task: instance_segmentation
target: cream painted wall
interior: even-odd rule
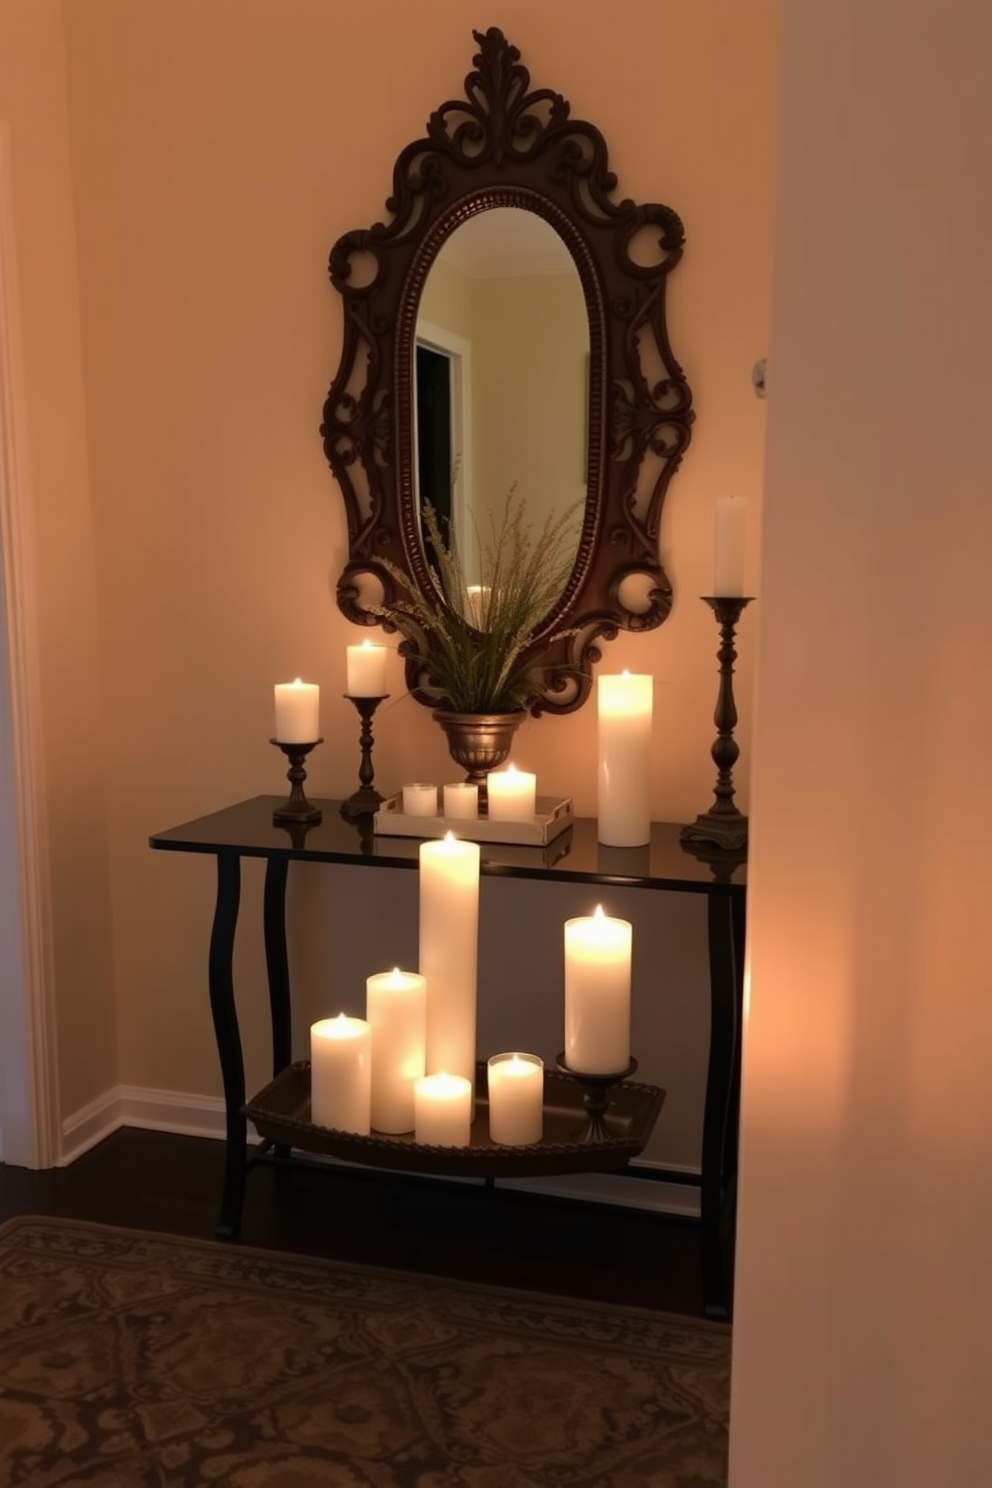
[[[116,767],[103,702],[84,391],[79,330],[79,304],[61,5],[54,0],[0,0],[0,117],[9,123],[14,225],[18,264],[28,460],[36,506],[24,518],[33,540],[29,586],[37,599],[36,630],[39,661],[44,790],[53,938],[51,961],[61,1049],[59,1099],[63,1113],[77,1110],[115,1084],[118,1079],[107,815],[107,770]],[[19,990],[4,968],[0,997],[17,997]]]
[[[992,13],[987,5],[919,0],[794,0],[784,8],[780,210],[770,374],[768,459],[751,847],[750,1004],[746,1031],[730,1478],[732,1488],[965,1487],[992,1482],[987,1386],[992,1378],[992,1082],[992,953],[987,927],[992,894],[992,803],[982,781],[992,724],[988,564],[992,555],[992,445],[990,441],[992,310]]]
[[[283,763],[269,745],[272,682],[299,673],[322,684],[325,743],[313,757],[313,794],[342,795],[356,784],[356,720],[343,701],[345,643],[355,637],[332,599],[345,551],[344,515],[317,438],[322,402],[337,364],[342,317],[325,269],[329,247],[342,232],[382,217],[395,155],[471,68],[473,22],[458,0],[337,7],[305,0],[169,0],[64,0],[66,43],[106,729],[115,777],[108,810],[121,1077],[127,1084],[208,1093],[219,1089],[203,981],[214,885],[210,862],[149,853],[148,834],[247,795],[283,789]],[[611,644],[604,665],[654,671],[658,682],[653,814],[684,821],[710,803],[716,634],[698,597],[711,585],[713,501],[728,489],[752,501],[749,573],[754,588],[765,410],[749,389],[750,363],[765,351],[771,271],[776,4],[642,2],[628,9],[622,35],[608,9],[559,1],[503,0],[491,16],[522,49],[536,84],[557,87],[605,132],[623,195],[672,202],[686,220],[689,249],[671,284],[670,334],[695,392],[698,418],[692,447],[668,497],[662,542],[677,601],[662,630]],[[644,905],[643,966],[665,966],[657,1073],[678,1084],[673,1053],[688,1038],[682,1096],[673,1091],[665,1122],[693,1160],[706,1023],[700,916],[697,952],[670,956],[683,916]],[[328,926],[341,927],[332,967],[352,998],[379,953],[377,909],[347,878],[298,874],[293,907],[301,988],[330,996],[319,969]],[[524,726],[518,760],[589,813],[595,806],[595,716],[592,710]],[[426,712],[403,698],[401,669],[393,665],[388,685],[399,700],[379,715],[376,777],[384,787],[451,772],[442,737]],[[250,1084],[267,1076],[255,872],[247,871],[239,967]],[[524,961],[543,933],[541,906],[488,897],[497,926],[512,916]],[[741,652],[741,798],[746,805],[753,625],[744,622]],[[399,917],[410,915],[414,882],[379,889],[381,905],[403,890]],[[561,973],[553,950],[534,975],[549,986]]]
[[[492,513],[498,523],[509,490],[514,486],[526,500],[528,519],[537,533],[546,521],[573,507],[577,542],[586,487],[588,318],[577,273],[477,279],[475,286],[476,342],[473,377],[476,389],[475,454],[479,477],[479,510]]]

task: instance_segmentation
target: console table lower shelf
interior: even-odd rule
[[[585,1139],[586,1115],[581,1087],[571,1077],[546,1069],[544,1073],[544,1134],[541,1142],[522,1146],[497,1145],[490,1136],[486,1064],[477,1065],[476,1114],[468,1147],[432,1146],[416,1142],[413,1133],[360,1135],[318,1126],[311,1120],[311,1067],[308,1060],[290,1064],[242,1109],[265,1143],[331,1156],[354,1163],[428,1175],[504,1178],[621,1170],[644,1149],[660,1113],[666,1093],[656,1086],[627,1081],[614,1087],[605,1117],[606,1135],[596,1140]]]

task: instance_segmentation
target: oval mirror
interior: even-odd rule
[[[681,258],[684,234],[679,217],[669,206],[617,198],[605,140],[592,123],[572,118],[568,101],[548,88],[531,89],[529,73],[501,31],[473,32],[478,48],[461,98],[444,102],[430,115],[425,136],[405,146],[394,163],[387,221],[342,235],[330,253],[330,277],[344,304],[341,362],[325,402],[321,436],[346,509],[349,556],[337,590],[338,606],[354,623],[398,630],[401,605],[420,614],[439,600],[423,518],[424,497],[447,515],[472,576],[474,531],[516,490],[537,533],[545,510],[557,516],[576,506],[575,560],[554,568],[554,586],[518,657],[527,679],[529,711],[569,712],[588,698],[602,639],[659,625],[670,612],[673,592],[657,551],[664,495],[691,437],[691,392],[669,344],[665,315],[667,277]],[[430,636],[449,624],[446,610],[412,637],[403,629],[409,690],[428,703]],[[515,264],[510,275],[495,270],[507,257]],[[460,355],[468,365],[453,374],[450,361]],[[433,408],[435,396],[448,397],[448,411]],[[571,266],[551,274],[551,257]]]
[[[457,546],[468,584],[478,590],[485,579],[480,552],[484,535],[498,523],[510,490],[520,494],[535,531],[569,513],[574,516],[572,554],[577,552],[588,465],[589,321],[584,291],[574,260],[560,235],[538,214],[516,207],[498,207],[472,216],[455,228],[431,264],[422,289],[416,318],[413,378],[415,491],[419,512],[428,501]],[[420,522],[425,556],[436,572],[430,539]]]

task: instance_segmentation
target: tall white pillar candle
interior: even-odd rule
[[[476,1016],[480,845],[459,839],[449,832],[441,839],[421,843],[419,850],[419,971],[427,980],[426,1074],[446,1073],[466,1077],[474,1086],[476,1054]]]
[[[319,685],[304,683],[299,677],[291,683],[276,684],[274,688],[275,718],[275,739],[281,743],[315,743],[319,738]]]
[[[437,786],[431,783],[413,782],[402,786],[403,811],[405,815],[432,817],[436,815],[437,805]]]
[[[348,645],[346,659],[347,695],[351,697],[381,697],[386,695],[385,677],[386,673],[386,646],[366,640],[357,645]]]
[[[489,1129],[491,1140],[503,1145],[521,1145],[541,1142],[543,1133],[544,1065],[539,1056],[515,1052],[492,1056],[488,1061]]]
[[[488,812],[491,821],[532,821],[535,815],[536,803],[536,776],[532,773],[518,770],[511,763],[506,770],[488,772],[487,776]]]
[[[415,1140],[422,1144],[448,1146],[469,1146],[471,1133],[472,1084],[467,1078],[441,1072],[418,1079],[415,1086]]]
[[[461,819],[476,819],[478,815],[478,785],[470,782],[444,784],[443,791],[443,813],[446,818]]]
[[[598,728],[598,842],[612,846],[640,846],[649,842],[651,835],[650,798],[650,763],[653,703],[653,679],[650,675],[625,673],[601,675],[597,680]]]
[[[311,1114],[314,1124],[367,1136],[370,1132],[371,1064],[371,1036],[367,1020],[342,1015],[321,1020],[311,1025]]]
[[[605,915],[600,905],[592,916],[569,919],[564,926],[565,978],[565,1062],[571,1069],[588,1074],[610,1074],[624,1070],[630,1061],[630,1017],[632,928],[630,922]]]
[[[744,499],[734,496],[724,496],[717,499],[715,513],[714,597],[741,597],[744,591],[745,528],[746,504]]]
[[[371,1029],[371,1126],[382,1133],[401,1133],[413,1131],[415,1126],[414,1083],[425,1074],[426,986],[423,975],[404,972],[397,970],[371,975],[366,982],[366,1016]]]

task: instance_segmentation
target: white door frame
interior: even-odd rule
[[[451,401],[452,459],[455,475],[452,493],[451,517],[466,575],[471,583],[478,560],[475,528],[472,517],[471,378],[471,343],[465,338],[420,318],[416,328],[416,344],[445,355],[451,364]],[[416,444],[417,417],[416,404],[416,377],[413,377],[414,401],[413,418],[414,450],[413,471],[418,471]]]
[[[55,1166],[61,1155],[43,760],[36,636],[36,614],[28,447],[13,222],[13,198],[9,128],[0,120],[0,1158],[6,1163],[34,1168]]]

